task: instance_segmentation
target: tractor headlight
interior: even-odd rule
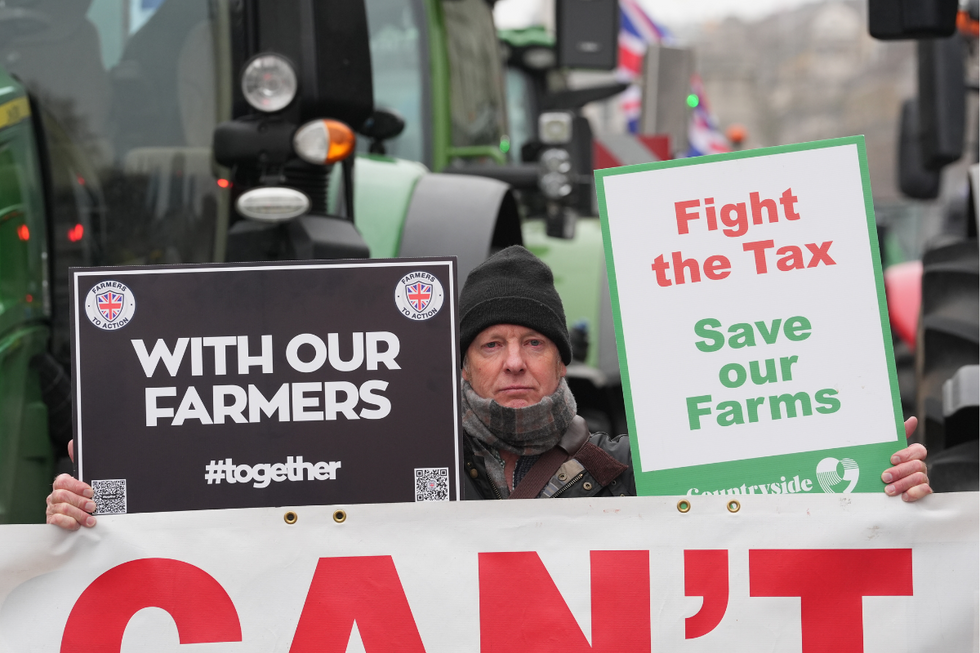
[[[297,90],[297,78],[292,66],[285,58],[274,54],[262,54],[253,58],[247,65],[242,75],[241,86],[245,98],[252,107],[263,112],[276,112],[288,106],[295,97]]]
[[[553,49],[541,47],[531,48],[525,51],[522,58],[524,65],[531,69],[538,70],[545,70],[554,67],[556,63],[556,57]]]
[[[538,124],[539,138],[542,143],[549,145],[558,145],[570,142],[572,138],[572,117],[570,113],[566,112],[545,112],[540,115]]]
[[[558,148],[550,148],[542,153],[540,159],[540,165],[544,173],[551,172],[558,172],[564,174],[570,173],[571,167],[571,161],[569,153],[566,150]]]
[[[310,210],[311,203],[308,197],[301,192],[294,189],[281,187],[260,187],[245,192],[236,200],[236,209],[241,215],[254,220],[266,222],[279,222],[291,219],[304,214]]]
[[[567,175],[561,173],[553,172],[543,175],[539,180],[539,186],[545,195],[550,199],[560,199],[570,194],[572,190],[572,186]]]
[[[542,152],[539,162],[539,186],[548,199],[559,199],[570,194],[572,190],[572,185],[569,176],[572,167],[570,155],[566,150],[558,148],[551,148]]]

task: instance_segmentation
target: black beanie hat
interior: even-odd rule
[[[554,285],[553,274],[547,265],[522,246],[514,245],[498,252],[471,271],[463,287],[459,298],[460,326],[460,354],[464,357],[472,341],[485,329],[496,324],[514,324],[530,328],[549,338],[557,347],[562,360],[567,366],[571,361],[571,347],[562,302]]]

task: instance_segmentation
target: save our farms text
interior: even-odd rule
[[[725,400],[715,404],[711,394],[687,397],[686,404],[690,430],[701,430],[703,417],[714,416],[718,424],[723,427],[758,422],[763,418],[774,420],[812,415],[814,411],[820,414],[831,414],[837,412],[841,405],[835,388],[823,388],[811,393],[806,391],[765,394],[761,396],[749,396],[741,400]],[[735,323],[725,329],[719,320],[712,318],[700,319],[694,326],[694,332],[700,339],[694,343],[700,352],[711,353],[721,351],[726,348],[735,349],[774,344],[781,339],[799,343],[812,335],[810,321],[803,315],[750,323]],[[791,355],[750,361],[747,366],[736,362],[724,364],[718,372],[718,381],[727,389],[749,388],[793,381],[794,366],[799,362],[799,356]]]
[[[345,380],[314,380],[281,384],[274,392],[264,394],[255,385],[215,384],[201,393],[194,384],[182,390],[178,397],[178,386],[145,387],[145,421],[147,428],[164,424],[179,426],[191,420],[201,424],[256,423],[264,418],[287,422],[337,420],[382,419],[391,413],[391,401],[382,394],[388,387],[388,381],[373,378],[357,385]],[[256,370],[262,374],[274,374],[274,352],[272,335],[260,335],[258,344],[247,336],[179,337],[172,348],[159,338],[149,351],[142,338],[130,341],[148,380],[162,368],[172,377],[189,368],[191,377],[204,377],[206,367],[208,376],[221,377],[234,370],[241,376]],[[340,333],[327,333],[326,341],[312,333],[299,334],[290,339],[284,350],[286,362],[293,371],[312,375],[325,368],[344,373],[362,369],[372,371],[401,369],[396,360],[400,350],[399,337],[387,331],[345,333],[342,352]]]
[[[727,203],[718,208],[713,197],[674,202],[677,235],[687,235],[694,229],[704,229],[710,232],[721,231],[725,236],[733,238],[745,236],[753,226],[784,221],[798,221],[802,217],[795,208],[799,198],[793,194],[792,188],[788,188],[777,198],[762,198],[758,192],[750,192],[746,201]],[[794,270],[837,265],[830,252],[833,241],[817,243],[777,243],[772,239],[742,242],[742,249],[757,275],[767,274],[773,269],[784,272]],[[706,257],[702,263],[695,258],[686,258],[680,250],[667,255],[659,254],[650,265],[659,287],[701,282],[702,278],[714,281],[725,279],[732,273],[732,262],[726,255],[719,254]]]

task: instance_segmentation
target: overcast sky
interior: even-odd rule
[[[747,20],[754,20],[783,9],[790,8],[820,0],[640,0],[640,3],[654,20],[663,23],[669,27],[722,19],[728,16],[734,16]]]
[[[720,20],[728,16],[734,16],[747,20],[754,20],[783,9],[791,8],[807,3],[827,0],[638,0],[652,18],[670,29],[676,29],[707,21]],[[495,18],[499,27],[508,28],[525,27],[532,24],[540,24],[543,16],[553,12],[554,0],[498,0],[495,9]]]

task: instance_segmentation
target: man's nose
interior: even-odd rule
[[[524,371],[525,367],[523,352],[519,344],[514,344],[512,343],[507,345],[507,354],[505,363],[508,370],[515,373]]]

